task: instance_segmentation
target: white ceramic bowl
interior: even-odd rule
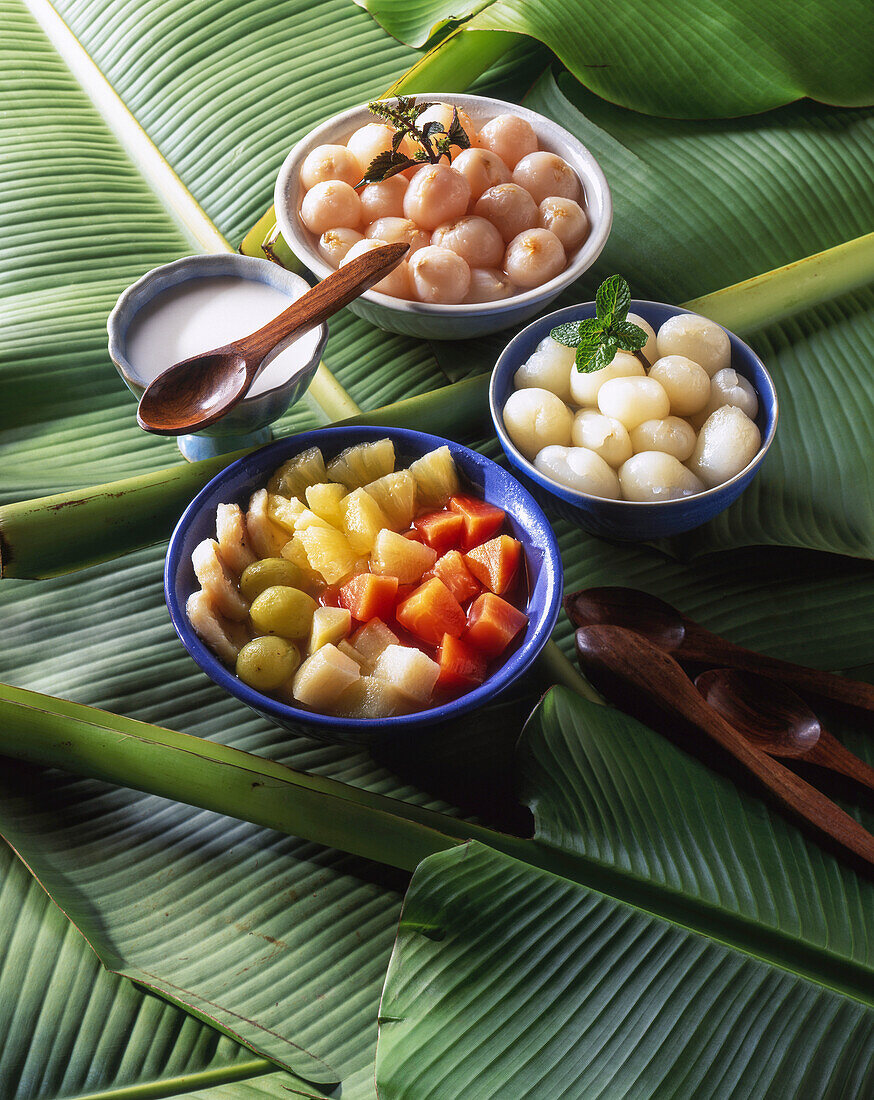
[[[612,199],[604,173],[590,152],[572,135],[552,121],[521,106],[489,97],[451,93],[418,93],[418,101],[445,101],[464,109],[479,128],[495,115],[511,112],[526,119],[536,131],[540,148],[563,157],[573,168],[582,182],[591,232],[563,272],[545,284],[495,303],[429,304],[399,299],[371,290],[359,297],[349,308],[358,315],[385,330],[426,339],[465,339],[489,334],[523,322],[542,309],[595,262],[607,240],[612,222]],[[332,117],[294,146],[281,167],[275,186],[274,203],[277,222],[285,240],[297,257],[322,280],[333,270],[316,251],[314,238],[300,221],[299,210],[303,194],[299,176],[301,163],[319,145],[345,142],[354,130],[369,122],[377,121],[364,104]]]

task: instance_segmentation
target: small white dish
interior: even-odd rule
[[[522,323],[541,310],[593,265],[606,243],[612,223],[613,210],[611,194],[604,173],[591,153],[575,138],[556,123],[521,106],[490,97],[450,93],[420,93],[415,98],[421,101],[445,101],[464,109],[478,127],[499,114],[512,113],[528,120],[537,135],[540,149],[558,154],[572,166],[582,182],[591,232],[563,272],[545,284],[494,303],[431,304],[402,300],[371,290],[360,296],[349,308],[359,316],[385,330],[426,339],[464,339],[482,336]],[[279,171],[274,194],[275,215],[282,235],[294,254],[321,280],[333,270],[316,251],[314,239],[298,217],[302,197],[299,168],[307,155],[321,144],[344,143],[356,128],[376,120],[365,104],[335,115],[294,145]]]
[[[303,278],[273,263],[233,253],[220,253],[186,257],[151,270],[122,293],[108,318],[109,354],[120,376],[138,401],[154,371],[147,373],[129,359],[129,334],[136,333],[136,321],[162,297],[172,307],[172,291],[196,280],[230,277],[264,284],[279,292],[276,315],[311,288]],[[267,357],[265,373],[275,364],[270,378],[256,380],[253,391],[214,425],[197,433],[178,437],[178,447],[186,459],[193,461],[266,443],[272,438],[271,424],[304,395],[318,367],[327,337],[327,325],[322,325],[280,345]],[[166,366],[211,347],[186,348],[181,344],[173,352]],[[235,336],[245,336],[257,329],[266,319],[253,318],[253,322]],[[235,337],[221,331],[212,346],[217,346]],[[293,342],[296,354],[280,358]]]

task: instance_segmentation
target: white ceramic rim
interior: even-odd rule
[[[497,369],[516,341],[531,327],[568,308],[564,308],[538,318],[519,332],[506,346],[492,371],[489,387],[489,408],[494,427],[503,448],[512,452],[527,475],[537,484],[551,492],[555,489],[555,495],[569,503],[600,502],[619,507],[642,508],[677,506],[704,499],[728,488],[763,460],[775,437],[779,415],[778,395],[771,376],[761,359],[745,341],[723,326],[719,326],[731,337],[743,345],[758,362],[766,378],[773,397],[773,419],[771,427],[756,454],[745,467],[730,479],[706,490],[683,497],[658,501],[632,501],[599,496],[565,486],[544,475],[516,448],[504,427],[502,409],[498,409],[495,388]],[[703,316],[685,308],[636,298],[629,309],[633,313],[635,305],[650,305],[676,310],[677,315],[689,314]],[[582,309],[595,303],[579,303],[578,308]],[[761,399],[760,391],[756,390],[757,399]]]
[[[158,277],[159,273],[172,273],[180,268],[184,269],[196,263],[203,265],[207,269],[186,279],[180,279],[175,286],[197,278],[222,277],[208,268],[221,266],[229,262],[240,269],[238,277],[249,278],[248,272],[252,272],[251,281],[265,281],[257,277],[257,272],[265,270],[262,265],[271,262],[233,252],[220,252],[189,255],[150,269],[121,293],[107,319],[108,347],[110,358],[130,388],[144,391],[146,387],[133,373],[132,366],[122,350],[122,337],[118,332],[117,315],[127,308],[130,300],[146,285]],[[281,392],[300,375],[312,368],[313,360],[320,361],[328,335],[327,323],[323,322],[317,329],[320,334],[316,344],[314,355],[282,381],[270,389],[243,398],[241,404],[254,403]],[[302,288],[296,298],[289,298],[290,305],[313,288],[299,275],[279,265],[271,264],[271,272],[282,282]],[[140,309],[150,303],[142,302]],[[173,289],[170,285],[165,290]]]
[[[586,147],[561,126],[546,117],[519,105],[494,98],[467,94],[416,92],[416,99],[449,102],[489,118],[502,113],[518,114],[529,122],[539,137],[547,136],[551,144],[567,147],[582,163],[586,171],[581,181],[586,199],[586,211],[590,221],[590,235],[565,269],[547,283],[494,303],[437,304],[414,302],[370,290],[361,295],[361,299],[403,313],[433,317],[455,317],[493,315],[514,311],[556,294],[588,270],[599,256],[609,236],[613,218],[612,195],[605,175],[598,162]],[[308,153],[338,131],[350,131],[361,125],[375,120],[364,103],[331,117],[295,144],[280,168],[274,191],[274,211],[281,233],[294,252],[321,280],[335,271],[319,255],[309,239],[310,235],[300,223],[295,210],[292,216],[285,199],[290,183],[296,179],[300,164]],[[602,213],[597,221],[592,220],[589,196],[593,192],[599,196]],[[572,165],[579,176],[578,166]]]

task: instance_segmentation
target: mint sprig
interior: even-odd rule
[[[463,149],[470,148],[470,139],[460,123],[457,108],[453,107],[453,113],[448,132],[440,122],[430,122],[421,127],[417,123],[418,116],[434,104],[427,102],[417,103],[414,98],[400,96],[392,102],[379,100],[369,103],[368,108],[373,114],[395,129],[391,150],[387,150],[377,155],[370,163],[364,176],[354,187],[359,188],[371,183],[383,181],[407,169],[426,162],[437,163],[444,157],[451,163],[453,146]],[[412,156],[400,153],[400,147],[405,137],[410,137],[417,147]]]
[[[551,330],[550,336],[560,344],[576,349],[575,368],[582,373],[591,373],[608,365],[620,349],[636,354],[648,371],[651,365],[642,353],[648,337],[645,331],[626,319],[631,302],[630,289],[626,280],[619,275],[612,275],[600,285],[596,293],[596,317],[561,325]]]

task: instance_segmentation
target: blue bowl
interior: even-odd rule
[[[562,566],[557,541],[547,518],[530,495],[512,475],[484,456],[443,438],[405,429],[355,426],[323,429],[296,435],[263,448],[234,462],[209,482],[186,509],[171,537],[165,564],[165,596],[171,619],[184,646],[203,671],[222,688],[268,719],[289,730],[340,743],[373,744],[408,729],[446,721],[491,701],[526,671],[550,637],[559,612],[562,592]],[[420,712],[376,720],[350,719],[320,714],[280,702],[249,687],[236,677],[196,635],[185,613],[186,600],[198,586],[191,564],[191,552],[201,540],[215,536],[215,515],[217,504],[235,502],[245,507],[250,496],[284,460],[312,446],[319,446],[328,460],[350,445],[387,437],[393,440],[400,467],[439,446],[448,446],[461,473],[475,492],[505,510],[512,533],[524,546],[529,575],[528,625],[523,639],[506,661],[483,685],[449,703]]]
[[[590,302],[559,310],[544,316],[525,328],[508,344],[494,368],[490,384],[490,410],[495,429],[505,454],[539,502],[550,507],[561,517],[598,536],[621,541],[642,541],[673,536],[700,526],[722,512],[739,497],[756,475],[774,439],[778,415],[778,403],[774,384],[762,361],[748,345],[726,329],[731,345],[731,367],[752,383],[757,394],[759,406],[756,422],[762,437],[762,446],[750,464],[733,478],[720,485],[692,496],[671,501],[637,502],[602,498],[563,486],[543,475],[516,448],[504,427],[502,409],[512,390],[515,372],[556,325],[595,316],[595,303]],[[669,317],[693,312],[680,307],[634,299],[629,310],[644,318],[656,331]]]

